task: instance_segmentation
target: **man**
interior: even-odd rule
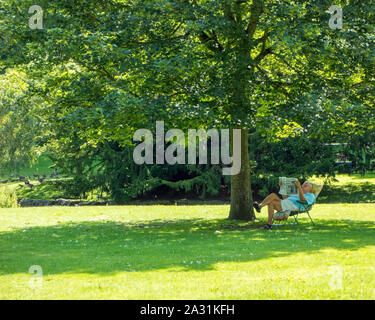
[[[284,211],[298,211],[304,208],[298,201],[305,201],[310,205],[314,203],[315,199],[315,195],[311,192],[313,187],[311,183],[307,181],[304,182],[302,186],[297,179],[296,184],[298,192],[298,196],[283,196],[282,201],[277,194],[273,193],[269,195],[259,204],[256,202],[254,202],[254,207],[259,214],[262,207],[268,206],[268,219],[267,223],[264,227],[264,229],[272,229],[272,221],[275,209],[277,212]],[[281,182],[279,184],[281,187]]]

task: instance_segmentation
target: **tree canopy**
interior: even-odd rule
[[[52,1],[40,0],[38,4],[43,10],[43,30],[33,30],[28,27],[28,9],[33,3],[29,1],[9,0],[0,4],[0,68],[6,73],[11,67],[25,73],[32,84],[28,89],[28,94],[44,101],[34,108],[41,118],[46,132],[45,141],[53,145],[71,148],[73,140],[76,152],[110,142],[129,147],[136,128],[154,128],[156,119],[165,121],[168,127],[185,128],[200,128],[221,127],[242,129],[242,171],[231,179],[232,195],[231,218],[248,220],[254,218],[250,185],[250,169],[247,144],[249,129],[258,131],[270,139],[299,134],[329,140],[355,133],[363,135],[374,128],[375,4],[357,0],[336,1],[343,9],[343,29],[331,29],[329,25],[331,1],[273,0],[232,1],[226,0],[168,0]]]

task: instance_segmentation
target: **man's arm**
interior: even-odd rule
[[[300,201],[304,201],[307,202],[307,201],[304,196],[304,194],[302,190],[300,182],[297,179],[296,184],[297,188],[300,200]]]

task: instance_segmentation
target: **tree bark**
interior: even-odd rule
[[[231,176],[231,198],[230,213],[228,219],[233,220],[240,220],[249,221],[255,219],[255,215],[253,207],[252,190],[251,191],[250,169],[249,157],[248,144],[248,134],[247,129],[241,129],[241,169],[239,174]]]

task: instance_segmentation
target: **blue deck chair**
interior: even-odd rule
[[[302,209],[298,211],[291,211],[288,217],[287,216],[285,211],[277,212],[274,214],[273,219],[274,220],[281,222],[281,221],[286,220],[290,217],[294,217],[295,221],[295,224],[298,224],[298,217],[300,214],[307,213],[307,214],[311,221],[314,226],[315,224],[313,220],[310,215],[310,211],[315,203],[319,195],[323,188],[323,185],[311,183],[313,186],[312,192],[315,196],[315,200],[313,204],[309,205],[307,202],[303,201],[297,201],[298,203],[302,205],[303,209]],[[278,224],[272,224],[276,226],[279,225],[283,225],[280,223]]]

